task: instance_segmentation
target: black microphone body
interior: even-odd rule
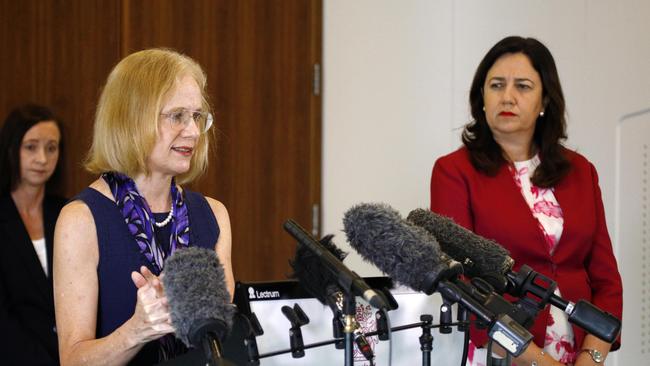
[[[575,303],[566,300],[552,293],[556,287],[555,282],[548,278],[536,272],[530,267],[526,265],[522,265],[518,272],[509,271],[506,275],[508,281],[507,292],[514,296],[525,296],[529,293],[540,299],[542,304],[549,303],[565,312],[568,316],[569,322],[576,325],[597,337],[609,343],[614,342],[620,333],[621,327],[621,321],[611,314],[600,309],[584,299],[579,300]],[[540,283],[551,283],[546,287],[541,286]]]
[[[621,324],[620,320],[610,314],[599,309],[585,300],[580,300],[576,305],[554,294],[556,283],[551,279],[536,272],[527,265],[523,265],[518,272],[512,271],[514,260],[509,256],[509,252],[495,241],[484,238],[457,224],[451,219],[424,209],[415,209],[408,215],[407,220],[423,228],[438,240],[443,251],[456,260],[462,263],[466,274],[471,277],[481,277],[488,281],[498,293],[505,293],[528,300],[525,296],[530,293],[536,296],[539,300],[537,306],[539,311],[549,303],[557,307],[567,313],[569,321],[597,337],[609,343],[614,342],[620,332]]]
[[[337,282],[341,289],[352,295],[360,296],[370,303],[373,307],[381,309],[390,309],[386,299],[381,295],[369,287],[363,279],[344,265],[340,260],[333,255],[309,234],[298,224],[289,218],[284,224],[285,230],[290,234],[301,244],[306,246],[321,259],[330,272],[336,276]]]
[[[208,249],[196,247],[190,247],[177,251],[165,261],[164,274],[162,280],[169,305],[172,323],[176,330],[176,337],[189,347],[203,349],[207,360],[213,364],[219,364],[222,354],[220,343],[226,336],[232,326],[235,309],[230,302],[230,295],[226,286],[224,271],[214,251]]]

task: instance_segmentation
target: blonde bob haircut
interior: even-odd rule
[[[188,75],[194,79],[201,90],[203,109],[206,113],[211,111],[206,91],[207,78],[199,64],[189,57],[169,49],[148,49],[131,54],[120,61],[113,69],[109,75],[99,100],[95,117],[92,146],[85,161],[85,168],[94,175],[110,171],[119,172],[131,177],[141,173],[150,174],[147,161],[157,139],[160,115],[164,102],[180,80]],[[213,136],[208,132],[200,135],[191,160],[190,170],[176,177],[177,184],[191,182],[206,171],[208,164],[208,149]]]

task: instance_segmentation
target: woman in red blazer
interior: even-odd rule
[[[584,157],[563,147],[560,140],[566,139],[565,103],[553,57],[544,45],[532,38],[507,37],[495,45],[479,64],[470,91],[470,102],[473,121],[466,125],[462,137],[464,146],[452,153],[437,160],[433,169],[431,183],[431,210],[452,218],[459,224],[484,237],[495,240],[509,250],[516,262],[515,271],[524,263],[557,282],[560,296],[573,302],[584,299],[619,318],[622,314],[622,285],[607,229],[596,169]],[[608,352],[620,346],[619,340],[611,345],[570,325],[561,311],[547,307],[538,316],[531,330],[535,343],[521,356],[514,360],[517,365],[554,365],[563,364],[590,365],[602,363]],[[488,341],[485,333],[473,329],[469,360],[471,365],[481,365],[485,355],[476,349]]]

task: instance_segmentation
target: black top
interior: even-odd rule
[[[26,228],[10,195],[0,196],[0,365],[59,365],[58,347],[55,323],[54,306],[51,274],[47,276],[44,272]],[[52,254],[54,227],[60,211],[67,200],[59,197],[47,195],[44,199],[43,211],[44,234],[46,243],[48,270],[52,272]]]

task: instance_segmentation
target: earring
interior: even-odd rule
[[[544,111],[541,111],[539,114],[540,117],[544,117]]]
[[[485,112],[486,109],[484,105],[482,108],[482,110]]]

